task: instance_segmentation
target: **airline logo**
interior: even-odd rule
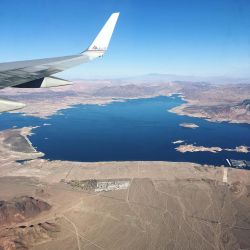
[[[91,49],[91,50],[95,50],[106,51],[108,49],[106,47],[100,48],[98,48],[95,44]]]

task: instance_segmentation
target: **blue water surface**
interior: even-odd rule
[[[105,106],[93,105],[79,105],[63,110],[46,120],[18,114],[12,114],[6,113],[0,115],[0,129],[3,130],[15,126],[19,127],[28,126],[42,126],[34,130],[34,135],[30,136],[31,142],[37,149],[45,154],[45,158],[52,160],[62,160],[92,162],[101,161],[130,161],[134,160],[147,161],[185,161],[217,165],[226,164],[226,158],[250,160],[249,154],[223,151],[215,154],[207,152],[185,153],[181,153],[175,150],[178,145],[171,144],[175,140],[184,140],[185,143],[206,146],[216,146],[224,148],[234,148],[240,145],[250,145],[250,126],[246,124],[215,123],[209,122],[203,119],[181,116],[168,112],[168,110],[183,103],[179,96],[163,97],[129,100],[125,102],[115,102]],[[188,129],[179,126],[179,123],[196,123],[200,127],[196,129]],[[49,123],[51,126],[44,126],[43,123]]]

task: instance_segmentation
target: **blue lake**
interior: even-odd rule
[[[133,160],[152,161],[185,161],[219,165],[226,164],[226,158],[250,160],[250,154],[223,151],[215,154],[207,152],[187,153],[181,153],[174,150],[178,145],[171,144],[173,141],[182,140],[189,144],[195,144],[199,146],[218,146],[224,148],[234,148],[241,145],[250,145],[250,126],[245,124],[213,123],[202,119],[176,115],[166,111],[184,102],[177,96],[172,97],[159,97],[147,99],[143,99],[129,100],[125,102],[115,102],[105,106],[93,105],[78,105],[62,111],[46,120],[22,115],[5,113],[0,115],[0,130],[11,128],[14,126],[20,127],[27,126],[42,126],[33,130],[35,134],[30,137],[31,142],[37,149],[45,154],[45,158],[52,160],[87,161],[129,161]],[[194,129],[180,128],[179,123],[196,123],[200,128]],[[43,123],[49,123],[51,126],[44,126]]]

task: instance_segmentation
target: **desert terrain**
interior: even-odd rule
[[[32,131],[32,127],[0,131],[0,249],[132,249],[250,249],[250,172],[245,170],[183,162],[102,162],[90,163],[62,161],[51,161],[41,158],[44,154],[35,150],[28,138]],[[174,81],[142,81],[129,79],[125,80],[77,80],[74,85],[52,89],[1,89],[1,97],[26,103],[26,107],[12,112],[21,112],[25,115],[40,117],[45,119],[63,109],[80,104],[92,104],[105,105],[111,102],[137,98],[147,98],[161,95],[166,96],[178,93],[186,103],[170,111],[178,114],[199,117],[216,122],[224,121],[242,123],[250,123],[249,104],[250,88],[248,83],[232,84]],[[249,148],[243,145],[235,148],[204,147],[185,143],[182,139],[172,143],[177,145],[176,150],[184,153],[200,151],[219,152],[223,150],[249,153]],[[193,124],[179,124],[184,127],[194,127]]]
[[[0,249],[175,249],[246,249],[250,248],[249,232],[250,228],[250,171],[212,166],[202,166],[194,163],[156,162],[103,162],[89,163],[58,161],[50,161],[40,158],[42,153],[36,152],[26,136],[32,132],[32,128],[3,130],[0,135],[0,229]]]
[[[210,121],[216,122],[220,122],[225,121],[233,123],[250,123],[250,83],[242,84],[223,84],[191,83],[192,84],[184,83],[180,83],[181,87],[180,93],[183,95],[183,99],[188,102],[178,107],[173,108],[171,111],[176,113],[180,115],[188,115],[188,116],[204,118]]]
[[[140,81],[133,79],[95,80],[75,80],[73,85],[48,89],[13,89],[9,88],[1,90],[0,96],[5,99],[14,100],[26,104],[26,107],[12,112],[21,112],[28,115],[46,118],[63,109],[79,104],[95,104],[104,105],[116,101],[123,101],[127,99],[140,98],[148,98],[162,95],[165,96],[178,93],[186,103],[170,110],[180,115],[184,115],[203,118],[215,122],[225,121],[235,123],[250,123],[250,104],[249,100],[250,94],[250,86],[249,81],[238,83],[223,84],[204,82],[172,81],[161,79],[153,79],[149,81],[143,80]]]

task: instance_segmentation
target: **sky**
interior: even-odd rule
[[[250,0],[244,0],[121,0],[60,0],[55,1],[49,0],[0,0],[0,62],[43,58],[75,54],[81,52],[89,46],[111,13],[119,11],[121,13],[107,53],[104,57],[63,72],[60,76],[70,79],[124,77],[155,73],[184,75],[250,77]]]

